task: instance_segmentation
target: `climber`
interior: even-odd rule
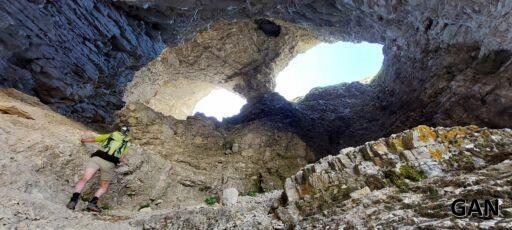
[[[124,164],[129,165],[125,158],[125,155],[128,149],[130,139],[128,126],[122,126],[120,130],[111,133],[89,138],[82,138],[81,143],[92,142],[101,142],[101,148],[92,154],[84,173],[80,180],[76,183],[74,191],[70,200],[66,207],[72,210],[74,210],[79,198],[81,192],[87,183],[94,175],[100,169],[101,176],[100,187],[96,192],[93,198],[89,202],[86,209],[89,211],[98,212],[102,210],[98,207],[97,202],[100,197],[106,193],[114,173],[114,168],[121,162]]]

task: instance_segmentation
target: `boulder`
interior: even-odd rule
[[[365,187],[359,190],[353,191],[355,192],[350,193],[350,197],[354,199],[363,197],[364,196],[372,192],[371,191],[369,188],[370,187]]]
[[[152,208],[150,207],[145,207],[147,208],[143,208],[138,211],[140,212],[151,212],[152,210]]]
[[[238,190],[234,188],[227,188],[229,189],[224,189],[222,192],[221,200],[223,205],[230,206],[236,204],[238,200]]]

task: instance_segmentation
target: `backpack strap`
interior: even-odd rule
[[[127,146],[130,139],[128,136],[125,136],[122,141],[122,142],[121,146],[117,149],[116,150],[114,155],[116,155],[120,157],[124,151],[124,150]]]
[[[104,151],[108,153],[110,150],[110,143],[113,141],[112,134],[110,134],[106,141],[102,144],[102,147],[107,150],[106,151]]]

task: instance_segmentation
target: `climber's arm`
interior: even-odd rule
[[[97,136],[95,137],[83,138],[82,137],[81,142],[102,142],[106,140],[111,135],[109,134],[104,134],[102,135]]]
[[[95,138],[91,137],[92,138],[82,138],[80,141],[84,143],[89,142],[95,142]]]

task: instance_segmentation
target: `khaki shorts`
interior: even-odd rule
[[[115,164],[111,162],[105,160],[99,157],[92,157],[89,161],[86,167],[87,168],[91,168],[96,170],[100,169],[100,176],[101,180],[108,180],[108,181],[112,180],[113,176],[114,176]]]

